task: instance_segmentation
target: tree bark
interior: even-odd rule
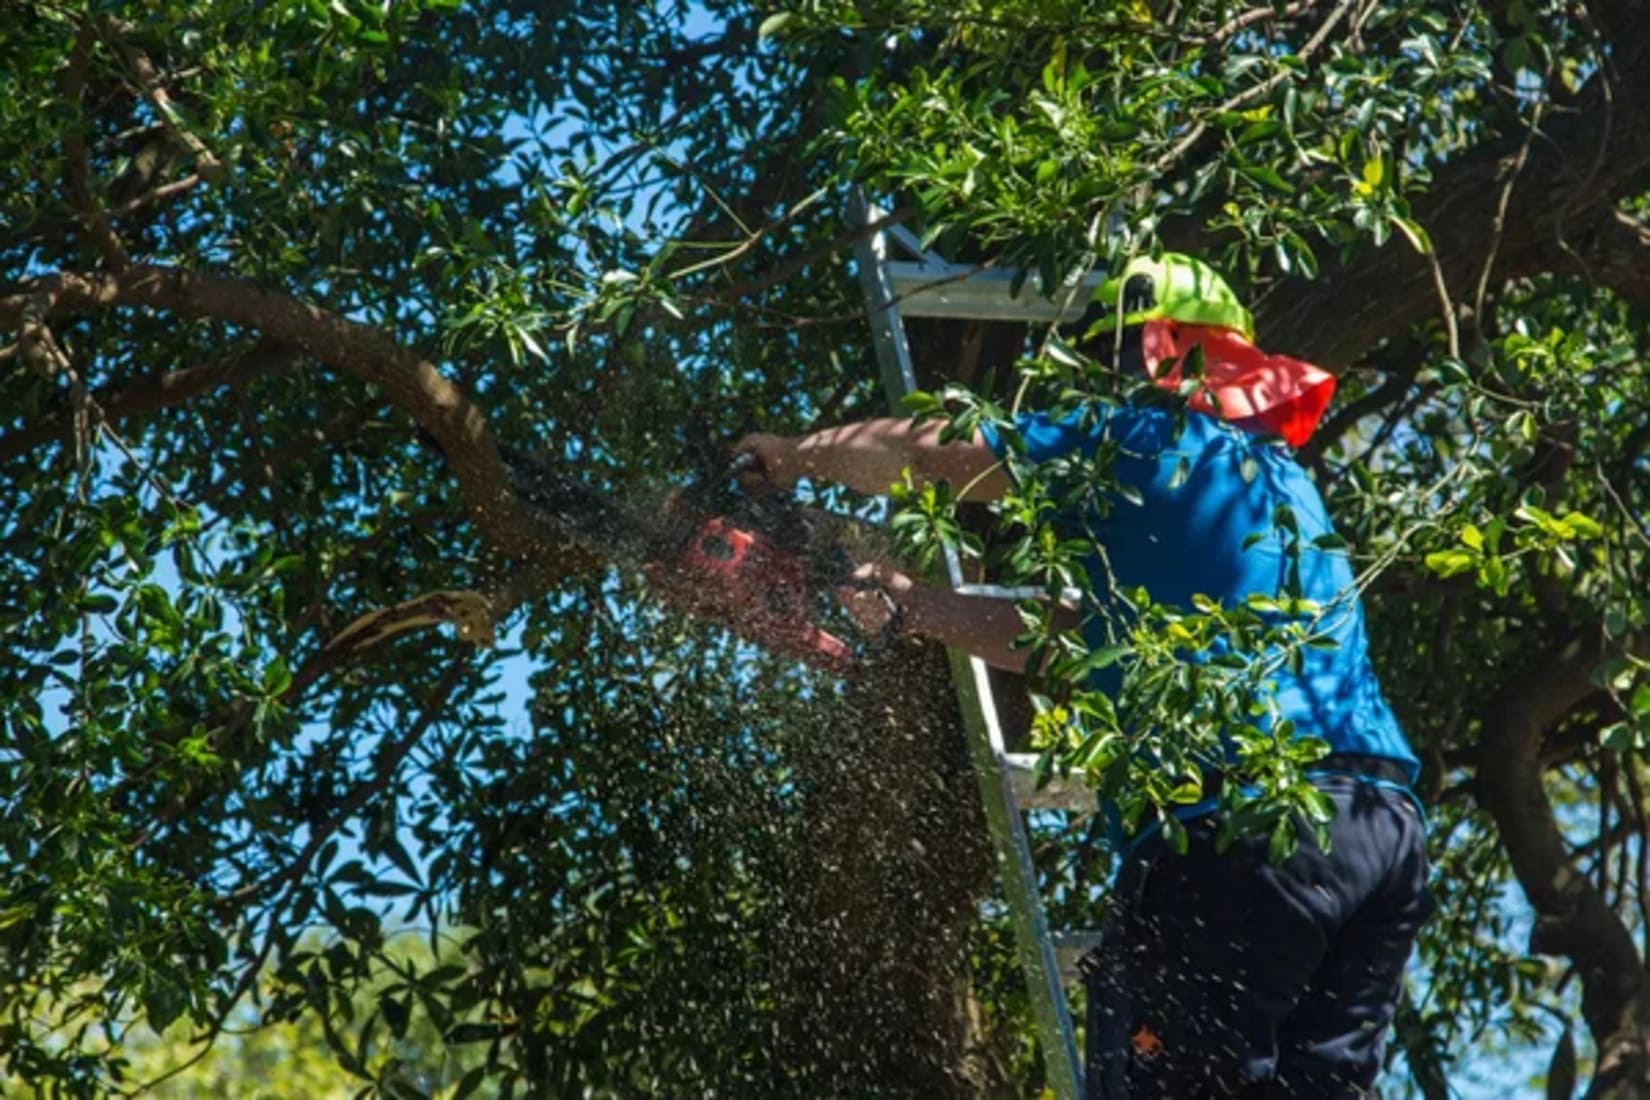
[[[538,520],[510,488],[505,470],[481,409],[434,365],[380,330],[243,279],[156,265],[136,265],[116,274],[61,273],[31,281],[0,296],[0,327],[22,327],[32,318],[42,320],[135,306],[167,310],[188,318],[212,318],[254,331],[280,344],[300,349],[323,363],[360,378],[377,387],[437,440],[451,463],[472,518],[493,545],[506,554],[560,561],[567,576],[599,565],[601,557]]]
[[[1412,217],[1427,230],[1454,309],[1468,306],[1485,264],[1491,264],[1490,287],[1548,271],[1579,275],[1639,303],[1650,302],[1650,230],[1615,207],[1650,184],[1650,129],[1642,121],[1650,102],[1650,65],[1631,64],[1650,40],[1643,17],[1620,11],[1613,25],[1632,30],[1611,41],[1615,64],[1596,76],[1568,111],[1545,119],[1521,170],[1513,174],[1527,135],[1519,129],[1440,165],[1430,186],[1412,202]],[[1321,257],[1320,278],[1290,280],[1256,306],[1256,325],[1262,343],[1338,370],[1357,362],[1375,344],[1405,333],[1442,309],[1429,260],[1396,234],[1382,247],[1365,249],[1344,263],[1334,256]],[[1170,247],[1195,251],[1205,242],[1199,219],[1185,218],[1167,222],[1162,233]],[[1498,233],[1496,219],[1500,197],[1511,186],[1506,217]]]
[[[1582,1013],[1602,1057],[1589,1096],[1650,1097],[1650,981],[1631,933],[1603,896],[1574,863],[1545,790],[1541,752],[1544,735],[1593,692],[1592,672],[1606,656],[1596,639],[1575,639],[1557,648],[1554,658],[1505,684],[1496,705],[1482,718],[1475,797],[1495,821],[1517,878],[1536,916],[1530,947],[1533,952],[1569,957],[1576,966],[1583,984]]]

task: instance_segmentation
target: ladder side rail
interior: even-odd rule
[[[1013,923],[1016,945],[1042,1042],[1049,1081],[1060,1100],[1076,1100],[1081,1094],[1081,1068],[1058,960],[1042,906],[1026,825],[1015,797],[1010,765],[985,662],[954,649],[948,650],[958,700]],[[860,277],[865,290],[873,339],[890,407],[898,413],[902,397],[916,388],[915,374],[903,325],[887,273],[887,237],[880,231],[861,240],[855,248]],[[856,189],[851,215],[860,226],[869,225],[875,213]],[[953,588],[965,582],[956,553],[945,554],[947,579]]]

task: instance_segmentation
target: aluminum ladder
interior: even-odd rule
[[[954,649],[948,651],[957,697],[1012,920],[1018,957],[1027,983],[1051,1087],[1059,1100],[1077,1100],[1082,1094],[1082,1071],[1062,975],[1072,973],[1077,958],[1097,942],[1097,934],[1085,932],[1051,936],[1040,896],[1024,812],[1039,809],[1094,810],[1094,795],[1076,781],[1055,781],[1038,791],[1034,773],[1035,755],[1008,753],[985,662]],[[855,192],[849,217],[866,232],[856,245],[855,254],[886,397],[895,413],[901,412],[901,398],[917,388],[904,322],[904,316],[1032,323],[1061,319],[1062,307],[1034,293],[1010,294],[1014,272],[954,266],[927,252],[904,226],[886,226],[886,215]],[[1026,594],[1015,590],[966,583],[956,553],[946,550],[945,578],[955,591],[1012,598]],[[1067,296],[1066,313],[1073,319],[1083,311],[1100,276],[1092,273]],[[889,255],[894,245],[907,255],[898,261]]]

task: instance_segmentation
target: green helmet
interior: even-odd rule
[[[1248,340],[1254,339],[1253,318],[1217,271],[1201,261],[1179,253],[1165,253],[1161,258],[1139,257],[1128,262],[1120,273],[1105,280],[1097,290],[1092,301],[1105,307],[1105,312],[1091,327],[1090,334],[1111,331],[1121,308],[1124,327],[1164,318],[1195,324],[1216,326],[1238,331]]]

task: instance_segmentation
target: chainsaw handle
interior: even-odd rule
[[[760,473],[766,476],[766,470],[760,455],[754,451],[743,451],[734,455],[727,468],[726,476],[730,478],[736,478],[748,473]]]
[[[873,592],[880,596],[888,613],[887,619],[875,638],[867,640],[867,651],[871,653],[881,652],[890,646],[892,641],[904,633],[904,610],[883,583],[869,578],[847,577],[835,583],[837,588],[858,591]]]
[[[778,488],[760,454],[754,451],[743,451],[735,454],[729,462],[723,475],[723,483],[735,482],[748,493],[770,493]]]

